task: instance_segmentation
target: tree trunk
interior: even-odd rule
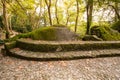
[[[77,6],[77,14],[75,24],[75,33],[77,30],[78,21],[79,15],[79,5],[78,0],[76,0]]]
[[[49,19],[50,21],[50,25],[52,25],[51,13],[50,6],[48,8]]]
[[[69,16],[67,17],[66,26],[68,26],[69,19],[70,17]]]
[[[43,16],[44,22],[44,26],[46,26],[47,25],[46,20],[46,18],[45,13],[46,15],[45,8],[45,2],[44,5],[44,12]]]
[[[13,33],[12,28],[11,18],[11,14],[8,19],[9,19],[9,27],[10,33],[14,34]]]
[[[50,25],[52,26],[52,22],[51,13],[51,0],[49,0],[49,2],[46,1],[48,0],[45,0],[46,6],[47,4],[49,18]]]
[[[88,0],[86,10],[87,8],[87,27],[86,34],[90,35],[89,34],[90,28],[92,21],[92,17],[93,5],[93,0]]]
[[[70,16],[67,8],[67,16],[66,27],[68,24]]]
[[[7,15],[6,4],[6,0],[1,0],[3,5],[3,19],[4,25],[6,32],[6,38],[7,40],[10,36],[9,25],[8,24]]]
[[[57,24],[59,24],[58,14],[57,10],[58,12],[57,8],[57,4],[58,0],[56,0],[55,5],[55,13]]]
[[[118,11],[120,11],[116,9],[113,5],[108,5],[111,6],[113,8],[118,19],[119,20],[120,20],[120,16]]]

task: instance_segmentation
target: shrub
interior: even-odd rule
[[[20,27],[16,26],[18,27],[13,27],[13,31],[14,30],[21,33],[27,33],[28,32],[26,27],[22,27],[18,26]]]

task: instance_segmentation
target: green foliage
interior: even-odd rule
[[[98,37],[103,39],[104,40],[112,41],[113,40],[120,40],[120,33],[118,33],[118,32],[114,30],[109,27],[103,26],[95,26],[91,28],[91,34],[94,35],[98,36]]]
[[[120,33],[120,21],[116,22],[112,25],[112,28],[116,30]]]
[[[80,35],[79,38],[80,39],[82,39],[84,37],[86,30],[86,24],[83,20],[83,22],[81,21],[77,28],[77,32],[76,33]],[[75,26],[73,25],[72,24],[69,28],[73,31],[75,30]]]
[[[13,27],[13,30],[17,31],[15,32],[26,33],[27,31],[28,30],[24,27],[16,26],[18,27]]]

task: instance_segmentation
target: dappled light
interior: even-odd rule
[[[119,80],[120,78],[120,38],[120,0],[1,0],[0,3],[0,80]]]

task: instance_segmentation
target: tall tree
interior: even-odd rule
[[[75,33],[77,30],[78,21],[79,15],[79,4],[78,0],[76,0],[76,2],[77,6],[76,4],[77,10],[77,14],[75,24]]]
[[[52,21],[51,14],[51,0],[45,0],[45,2],[47,6],[49,18],[50,25],[52,25]]]
[[[6,32],[6,38],[7,40],[10,36],[9,25],[8,24],[7,13],[6,4],[6,0],[1,0],[1,1],[3,5],[3,19],[4,25]]]
[[[86,5],[87,17],[87,27],[86,34],[89,34],[90,27],[92,22],[92,17],[93,5],[93,0],[87,0]]]
[[[116,21],[117,19],[120,20],[120,16],[119,12],[118,3],[115,2],[115,6],[109,4],[109,6],[110,6],[114,9],[115,13],[115,15]]]
[[[59,24],[58,14],[58,10],[57,5],[58,0],[56,0],[55,5],[55,13],[57,24]]]

